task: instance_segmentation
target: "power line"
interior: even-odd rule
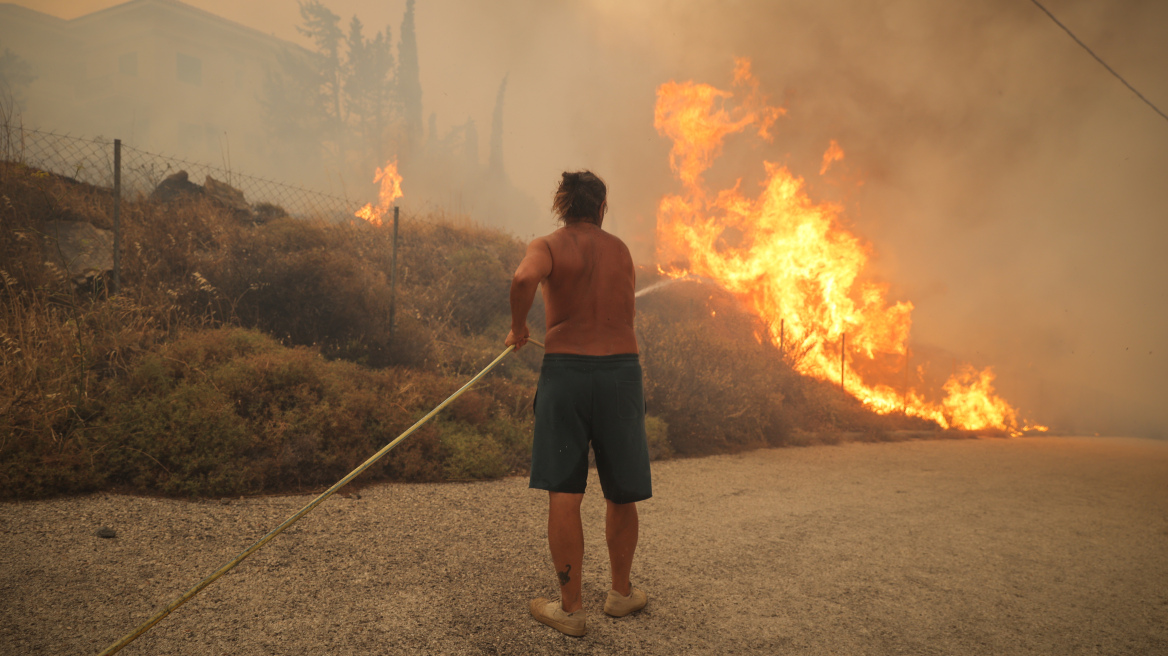
[[[1168,116],[1129,83],[1118,73],[1105,62],[1062,23],[1045,7],[1037,0],[1030,0],[1040,9],[1057,25],[1062,29],[1108,71],[1120,81],[1158,114],[1166,120],[1168,120]]]

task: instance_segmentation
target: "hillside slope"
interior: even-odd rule
[[[432,216],[402,217],[396,287],[391,294],[392,230],[356,222],[339,224],[292,218],[270,205],[243,212],[196,194],[122,202],[121,290],[109,295],[106,275],[79,275],[55,235],[63,224],[112,228],[112,195],[107,191],[12,163],[0,164],[0,409],[0,498],[24,498],[107,489],[178,495],[217,495],[293,491],[315,488],[338,478],[439,402],[499,353],[509,324],[507,289],[524,244],[505,234]],[[884,440],[897,428],[936,429],[922,422],[874,415],[832,385],[794,373],[789,357],[759,338],[759,325],[726,294],[708,285],[678,282],[639,299],[639,332],[646,378],[651,449],[655,457],[699,455],[768,445],[801,444],[842,433]],[[434,480],[488,478],[524,471],[530,450],[530,406],[541,353],[533,346],[508,359],[479,386],[370,473],[367,479]],[[539,302],[529,319],[538,332],[544,321]],[[642,271],[641,286],[657,282],[655,274]]]

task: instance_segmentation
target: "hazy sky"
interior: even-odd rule
[[[497,1],[418,0],[416,10],[425,111],[437,113],[441,131],[473,117],[485,141],[497,84],[509,73],[504,162],[515,184],[545,205],[562,169],[592,167],[610,182],[611,227],[629,241],[641,262],[650,260],[655,203],[675,187],[666,161],[669,145],[651,127],[655,88],[669,79],[692,79],[727,88],[734,56],[751,57],[764,89],[789,112],[776,126],[774,144],[744,144],[720,161],[710,178],[756,182],[764,159],[788,164],[807,179],[812,197],[843,202],[850,227],[873,245],[873,272],[891,284],[893,300],[911,300],[916,306],[912,341],[923,351],[933,346],[980,366],[995,365],[1001,391],[1029,417],[1074,429],[1168,435],[1168,346],[1168,152],[1168,122],[1143,104],[1027,0],[987,0],[983,2],[796,0]],[[1044,0],[1046,6],[1152,101],[1168,112],[1168,3],[1158,0]],[[187,3],[283,38],[298,40],[296,1],[191,0]],[[331,0],[324,3],[346,20],[356,13],[371,31],[389,25],[396,44],[405,0]],[[104,0],[27,0],[17,3],[68,18],[117,3]],[[818,159],[833,138],[848,156],[828,178],[818,177]]]

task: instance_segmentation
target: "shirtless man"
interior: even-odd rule
[[[532,241],[513,278],[510,295],[512,327],[505,344],[521,348],[530,337],[526,321],[537,288],[542,282],[547,321],[546,346],[535,402],[535,422],[530,487],[549,491],[548,539],[561,593],[560,601],[537,598],[529,605],[534,618],[568,635],[581,636],[587,630],[580,592],[584,542],[580,510],[587,479],[588,449],[591,442],[602,488],[607,503],[606,532],[612,583],[603,611],[616,618],[638,611],[648,603],[646,593],[630,585],[629,575],[638,537],[637,502],[652,497],[649,462],[645,433],[642,377],[634,328],[634,269],[629,250],[620,239],[600,229],[607,207],[605,182],[590,172],[564,173],[552,206],[564,226],[549,235]]]

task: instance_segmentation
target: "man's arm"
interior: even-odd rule
[[[537,238],[528,245],[526,252],[513,277],[510,292],[510,302],[512,318],[511,329],[505,341],[505,345],[515,345],[517,350],[525,344],[529,335],[526,319],[533,303],[538,284],[551,273],[553,262],[550,249],[545,239]]]

